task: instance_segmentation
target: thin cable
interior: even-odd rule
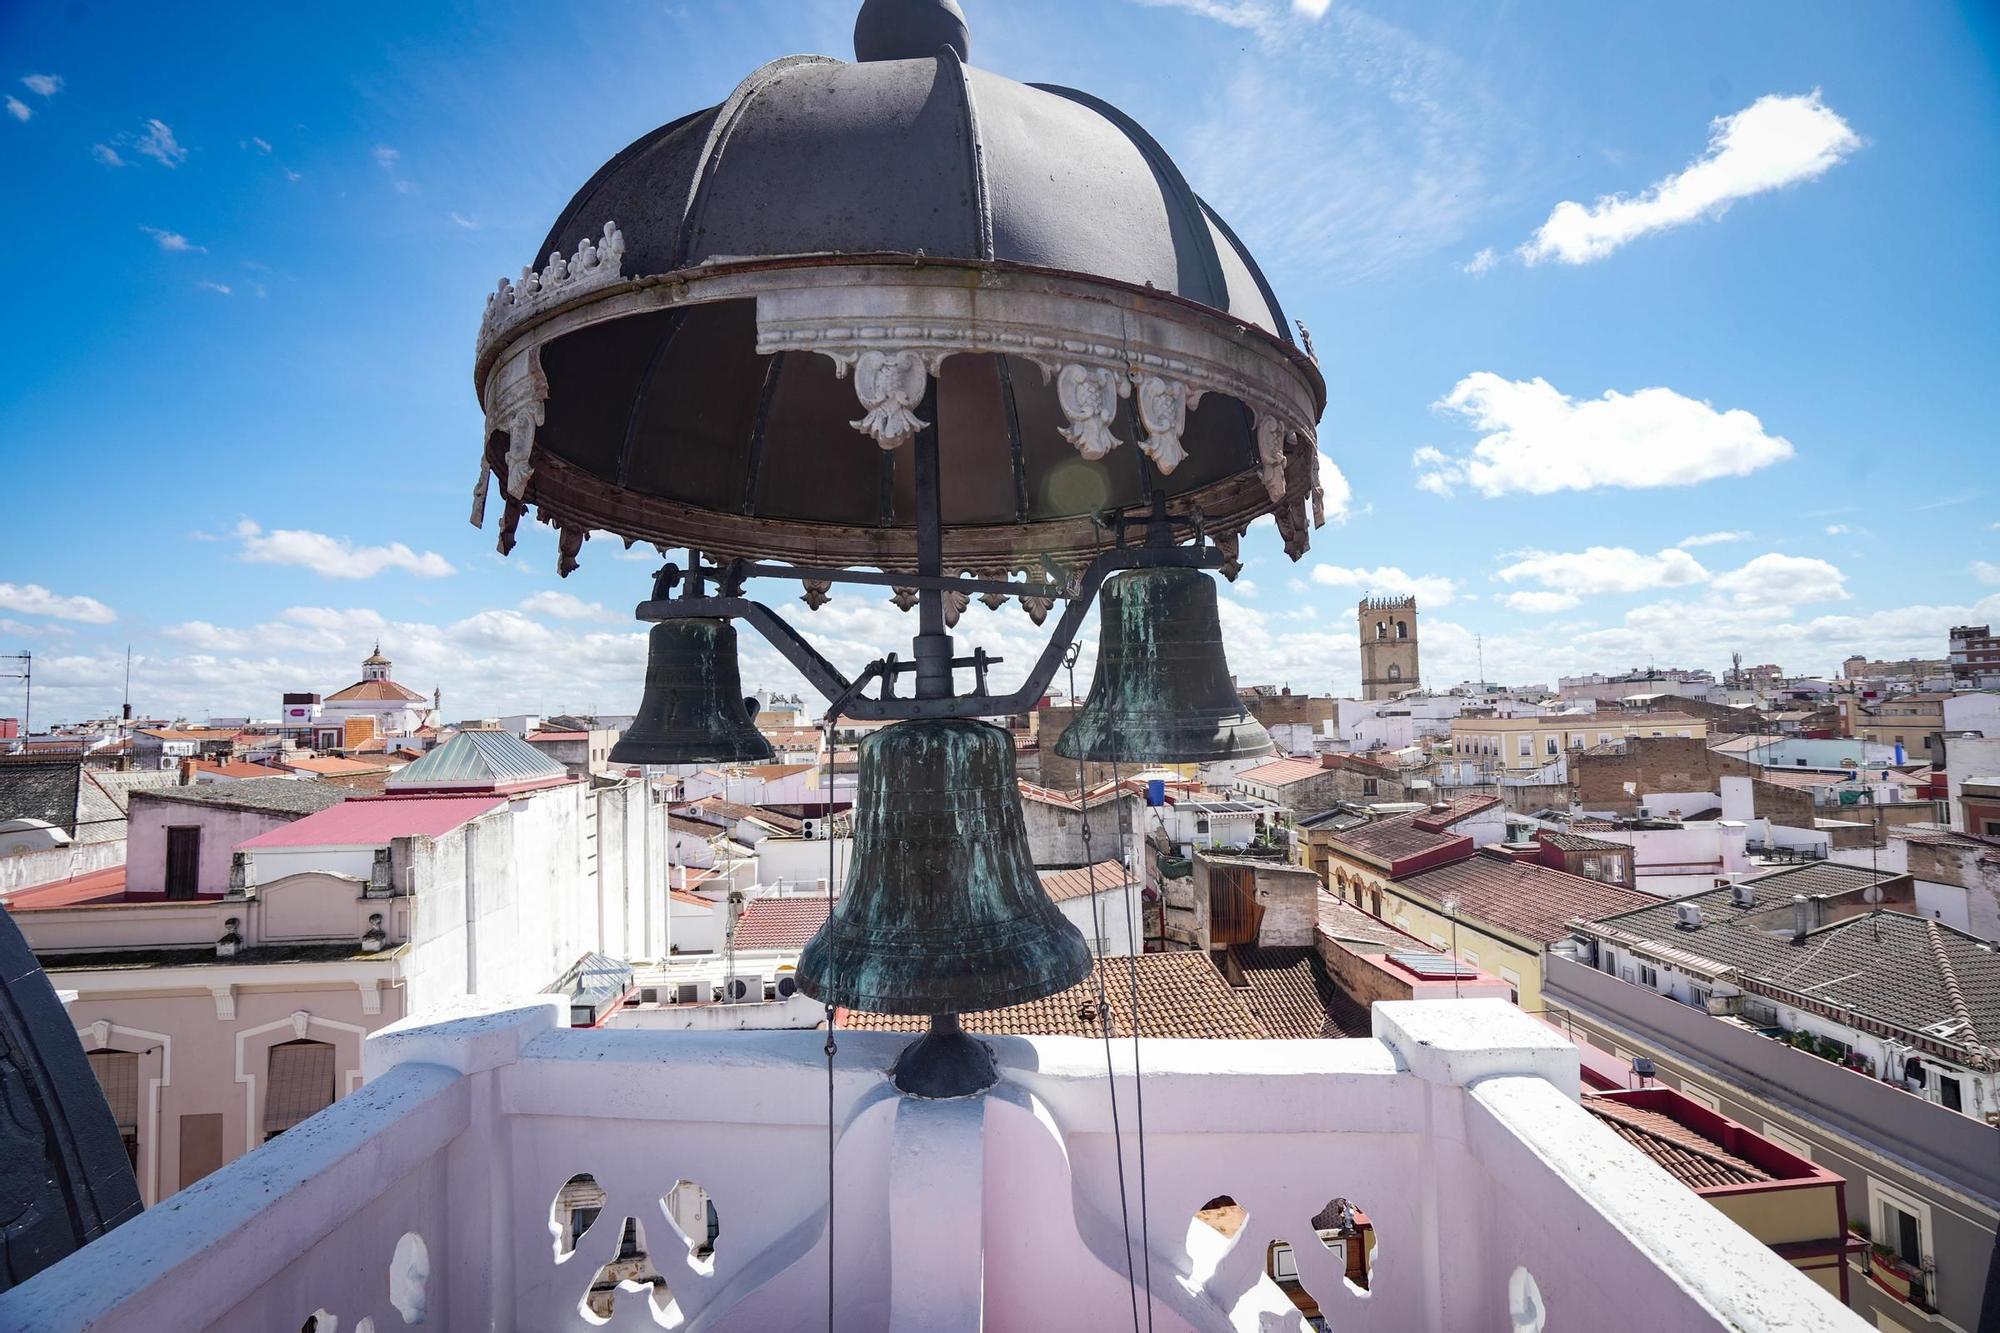
[[[826,1006],[827,1035],[824,1047],[827,1066],[827,1171],[828,1193],[827,1244],[827,1333],[835,1333],[835,1267],[834,1246],[835,1224],[835,1105],[834,1060],[838,1048],[835,1037],[836,1009],[831,1003]]]
[[[1131,1033],[1136,1116],[1139,1201],[1141,1217],[1141,1252],[1144,1268],[1144,1287],[1146,1294],[1146,1329],[1153,1333],[1153,1308],[1150,1285],[1150,1225],[1148,1197],[1143,1100],[1143,1081],[1140,1059],[1140,1016],[1138,952],[1143,948],[1144,911],[1142,898],[1137,925],[1134,924],[1132,884],[1133,874],[1129,827],[1121,816],[1118,821],[1121,863],[1124,867],[1124,909],[1128,933],[1129,1021]],[[1122,775],[1115,751],[1112,763],[1115,812],[1122,811]]]
[[[1132,1259],[1132,1240],[1125,1174],[1125,1163],[1116,1090],[1111,1015],[1100,956],[1093,956],[1092,967],[1107,1068],[1107,1078],[1116,1156],[1122,1228],[1127,1262],[1128,1284],[1134,1333],[1139,1333],[1140,1325],[1137,1282]],[[1102,921],[1097,914],[1096,867],[1091,848],[1092,839],[1086,781],[1086,759],[1076,760],[1082,840],[1093,912],[1093,923]],[[1072,710],[1076,708],[1074,665],[1078,655],[1074,643],[1065,659]],[[1070,725],[1075,726],[1076,715],[1073,711]]]

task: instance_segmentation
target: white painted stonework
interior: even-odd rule
[[[1146,1182],[1136,1173],[1130,1044],[1118,1043],[1110,1082],[1101,1043],[1074,1038],[996,1039],[1003,1080],[980,1098],[930,1104],[897,1096],[884,1073],[905,1037],[839,1032],[833,1084],[836,1188],[829,1220],[824,1033],[567,1030],[553,998],[497,1007],[468,1006],[369,1039],[366,1087],[0,1298],[0,1326],[12,1330],[283,1329],[323,1310],[345,1328],[401,1328],[410,1310],[443,1329],[818,1329],[825,1321],[831,1219],[835,1330],[1055,1330],[1129,1327],[1128,1263],[1150,1271],[1151,1326],[1161,1331],[1302,1330],[1301,1318],[1264,1272],[1269,1242],[1291,1240],[1301,1276],[1336,1330],[1620,1329],[1632,1333],[1833,1333],[1863,1326],[1831,1297],[1613,1135],[1577,1105],[1577,1054],[1562,1038],[1498,1000],[1378,1004],[1375,1039],[1288,1042],[1145,1041]],[[1311,1242],[1311,1217],[1337,1195],[1368,1212],[1378,1237],[1371,1291],[1349,1289],[1336,1254]],[[662,1288],[619,1287],[608,1321],[582,1311],[594,1274],[615,1256],[625,1217],[640,1219]],[[590,1172],[608,1193],[602,1214],[565,1259],[551,1242],[553,1201],[576,1173]],[[712,1259],[697,1260],[664,1202],[683,1179],[706,1189],[720,1221]],[[1249,1216],[1233,1242],[1192,1219],[1204,1202],[1227,1193]],[[1134,1252],[1125,1247],[1111,1117],[1114,1082],[1121,1115]]]

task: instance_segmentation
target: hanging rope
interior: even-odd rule
[[[1153,1333],[1153,1314],[1150,1286],[1150,1232],[1140,1040],[1141,1014],[1138,954],[1144,945],[1144,905],[1141,897],[1136,926],[1133,913],[1133,866],[1128,822],[1120,816],[1118,823],[1121,861],[1125,870],[1123,897],[1128,936],[1129,1022],[1131,1033],[1136,1117],[1141,1249],[1144,1271],[1147,1333]],[[1122,812],[1123,780],[1115,751],[1112,761],[1114,812]]]
[[[838,1048],[835,1034],[837,1018],[835,1005],[826,1005],[826,1037],[824,1045],[827,1073],[827,1333],[835,1333],[835,1265],[834,1242],[835,1206],[835,1160],[836,1138],[834,1060]],[[828,844],[828,872],[826,890],[829,922],[832,916],[835,888],[835,834],[834,813],[837,773],[834,748],[835,710],[830,709],[823,724],[827,769],[827,797],[822,828]]]
[[[1132,1255],[1132,1237],[1125,1176],[1125,1159],[1116,1090],[1111,1014],[1099,952],[1093,959],[1092,972],[1095,984],[1099,1020],[1104,1045],[1117,1166],[1121,1220],[1127,1265],[1128,1287],[1134,1333],[1140,1330],[1138,1291]],[[1076,760],[1082,842],[1099,951],[1102,946],[1104,926],[1097,891],[1097,869],[1092,847],[1085,760]],[[1064,657],[1072,709],[1076,708],[1075,664],[1080,652],[1074,642]]]

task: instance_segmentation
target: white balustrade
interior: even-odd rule
[[[1143,1195],[1131,1042],[1112,1044],[1117,1077],[1107,1080],[1103,1043],[1072,1038],[996,1039],[1004,1079],[984,1098],[934,1103],[898,1097],[884,1075],[905,1036],[840,1032],[831,1093],[838,1140],[831,1229],[836,1329],[1117,1329],[1132,1324],[1136,1284],[1158,1330],[1300,1329],[1303,1321],[1265,1271],[1269,1243],[1284,1240],[1332,1329],[1377,1332],[1609,1328],[1804,1333],[1862,1327],[1834,1299],[1611,1134],[1576,1104],[1577,1056],[1566,1041],[1498,1000],[1378,1004],[1375,1039],[1304,1042],[1145,1041]],[[559,1001],[543,999],[399,1024],[368,1041],[366,1087],[0,1298],[0,1326],[12,1330],[296,1329],[316,1314],[319,1333],[383,1333],[408,1326],[497,1330],[822,1328],[828,1299],[827,1076],[820,1032],[676,1032],[565,1029]],[[1337,1196],[1365,1211],[1377,1238],[1368,1291],[1348,1285],[1343,1254],[1318,1243],[1312,1220]],[[585,1172],[604,1190],[602,1212],[568,1254],[558,1192]],[[608,1318],[586,1304],[592,1287],[648,1268],[618,1259],[624,1219],[637,1219],[657,1283],[613,1287]],[[666,1204],[682,1180],[704,1189],[720,1223],[711,1258]],[[1194,1219],[1197,1209],[1225,1195],[1248,1214],[1233,1240]],[[1129,1231],[1146,1249],[1126,1250],[1117,1164],[1122,1137]]]

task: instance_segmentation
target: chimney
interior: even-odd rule
[[[196,761],[190,757],[185,757],[180,761],[179,772],[179,785],[186,786],[193,785],[194,779],[194,766]]]
[[[1329,770],[1335,770],[1342,767],[1340,754],[1333,752],[1321,753],[1321,768]]]
[[[1802,943],[1811,931],[1823,924],[1825,913],[1825,895],[1815,895],[1795,894],[1792,899],[1793,909],[1793,943]]]

